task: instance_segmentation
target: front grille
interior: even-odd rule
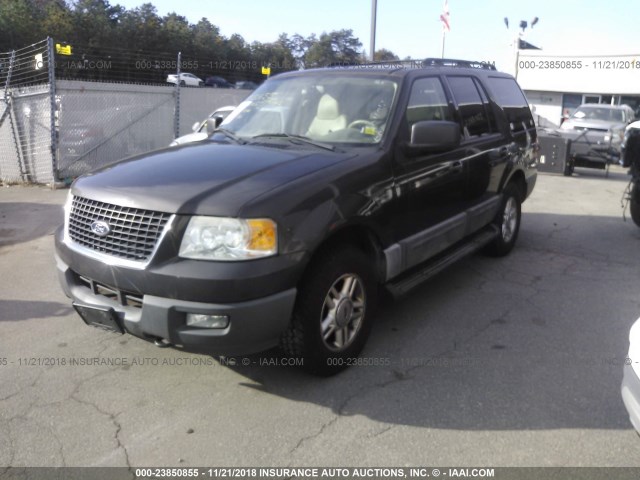
[[[581,127],[577,126],[573,129],[580,131],[596,132],[600,132],[605,133],[609,131],[610,130],[606,128],[588,127]]]
[[[111,204],[74,196],[69,217],[69,236],[72,241],[92,250],[123,259],[142,262],[147,261],[150,257],[171,214],[127,207],[123,207]],[[96,233],[92,227],[95,222],[108,225],[108,234],[101,236]]]

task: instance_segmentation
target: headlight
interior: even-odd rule
[[[624,130],[610,130],[604,137],[604,141],[607,142],[611,141],[613,143],[619,143],[623,141],[624,135]]]
[[[638,319],[632,326],[630,330],[629,339],[630,345],[629,349],[628,356],[631,360],[633,368],[640,377],[640,319]]]
[[[179,257],[194,259],[223,261],[246,260],[276,255],[277,251],[277,228],[276,223],[269,219],[240,219],[216,217],[194,216],[190,220],[182,240],[179,252]]]
[[[72,207],[73,200],[73,196],[71,192],[71,188],[69,188],[66,200],[64,207],[64,220],[63,235],[63,239],[65,243],[70,243],[69,227],[69,223],[70,215]]]

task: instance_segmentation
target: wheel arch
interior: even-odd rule
[[[508,178],[505,182],[503,186],[503,191],[508,184],[512,183],[516,185],[520,193],[520,197],[519,199],[522,204],[525,201],[527,193],[527,184],[523,170],[515,170]]]
[[[341,245],[354,247],[364,252],[367,257],[371,258],[374,266],[373,270],[376,281],[381,284],[384,281],[386,273],[386,262],[382,245],[379,238],[371,228],[362,224],[351,224],[343,226],[332,232],[325,238],[321,242],[314,250],[311,254],[303,273],[303,277],[313,264],[328,251],[332,249],[340,248]]]

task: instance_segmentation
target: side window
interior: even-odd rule
[[[479,79],[474,79],[474,82],[480,94],[482,102],[483,102],[489,123],[490,129],[493,133],[498,131],[497,123],[494,111],[487,96],[486,92],[484,88],[478,80]]]
[[[491,133],[491,128],[485,105],[476,86],[472,77],[458,76],[449,76],[447,79],[451,88],[453,96],[458,106],[461,117],[464,133],[466,137],[474,137]]]
[[[413,124],[419,121],[434,120],[449,121],[453,120],[442,84],[439,78],[435,77],[417,79],[413,84],[410,97],[407,108],[406,117],[409,135]]]

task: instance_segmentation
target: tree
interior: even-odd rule
[[[330,32],[332,47],[339,62],[350,64],[359,63],[362,44],[358,38],[353,36],[353,30],[348,29]]]
[[[361,55],[360,51],[362,44],[357,37],[353,37],[353,30],[344,30],[334,31],[329,33],[323,32],[318,40],[313,34],[303,42],[300,42],[300,46],[307,49],[303,56],[304,67],[320,67],[338,63],[347,65],[360,63],[360,59]]]
[[[391,51],[383,48],[376,51],[374,55],[374,61],[381,62],[395,61],[399,61],[399,57]]]
[[[225,38],[218,27],[205,18],[192,25],[185,17],[173,12],[161,18],[153,4],[148,2],[134,9],[127,9],[108,0],[0,0],[0,53],[22,48],[51,36],[57,42],[68,42],[72,47],[72,55],[65,58],[67,66],[59,66],[59,74],[66,77],[141,82],[164,82],[167,73],[173,71],[178,51],[187,65],[183,69],[204,78],[208,75],[221,75],[230,79],[242,79],[263,80],[259,67],[269,65],[275,72],[300,68],[320,67],[338,63],[351,64],[360,63],[363,51],[361,42],[350,29],[337,30],[308,36],[280,34],[274,42],[253,42],[250,46],[242,36],[235,34]],[[383,49],[376,52],[376,60],[398,59],[393,53]],[[84,68],[96,61],[104,61],[110,67],[102,69]]]
[[[72,42],[86,45],[96,51],[102,47],[121,43],[116,33],[116,29],[122,16],[126,13],[125,9],[119,5],[111,6],[107,0],[76,0],[73,6],[73,13],[72,17],[74,28],[70,39]]]
[[[42,35],[38,27],[36,9],[32,1],[28,0],[0,0],[0,41],[1,51],[8,51],[25,47],[41,39]]]
[[[163,36],[166,40],[165,44],[178,51],[186,52],[190,55],[195,55],[194,48],[194,38],[188,20],[183,16],[174,13],[170,13],[163,18],[162,22]]]
[[[118,26],[119,36],[122,40],[114,42],[113,46],[125,46],[128,50],[139,51],[148,51],[157,50],[159,45],[166,45],[166,32],[162,27],[162,19],[158,16],[156,7],[150,3],[146,3],[133,10],[126,11],[119,19]]]
[[[64,0],[50,0],[44,6],[44,16],[41,22],[41,29],[44,36],[48,36],[59,42],[67,42],[71,36],[74,28],[72,11],[68,7]]]
[[[288,48],[281,37],[277,42],[271,43],[266,43],[254,42],[251,46],[251,59],[260,67],[265,66],[269,66],[276,71],[284,71],[296,69],[296,61],[291,52],[290,48]]]
[[[332,38],[328,33],[323,33],[318,40],[313,41],[312,37],[309,37],[309,42],[310,46],[304,55],[304,62],[305,68],[322,67],[337,63],[338,59],[334,51],[332,43]]]
[[[222,57],[224,50],[224,39],[220,34],[219,28],[211,23],[207,18],[202,18],[197,24],[192,26],[193,50],[193,55],[197,58],[201,58],[209,61],[216,62]]]

